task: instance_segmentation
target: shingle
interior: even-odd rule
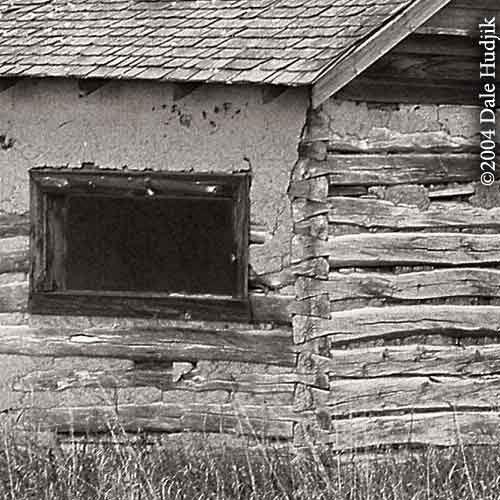
[[[73,0],[69,2],[58,0],[0,0],[0,63],[0,76],[62,76],[128,78],[164,80],[268,83],[290,85],[308,85],[333,60],[359,43],[371,32],[380,28],[392,14],[407,6],[413,0],[185,0],[174,2],[167,0]]]

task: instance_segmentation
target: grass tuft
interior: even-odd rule
[[[406,451],[386,450],[366,459],[360,454],[339,455],[327,449],[308,447],[298,450],[286,445],[254,442],[242,447],[207,435],[174,438],[159,437],[155,440],[136,437],[124,442],[124,436],[111,436],[111,442],[84,440],[48,446],[32,439],[19,439],[16,434],[4,428],[0,444],[0,499],[5,500],[276,500],[442,500],[500,499],[500,451],[494,446],[440,449],[429,447]]]

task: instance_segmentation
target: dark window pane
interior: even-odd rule
[[[235,266],[232,262],[233,242],[232,216],[233,202],[229,199],[143,198],[111,198],[88,196],[75,196],[68,199],[67,225],[68,229],[66,271],[67,289],[123,291],[176,292],[180,293],[234,295],[236,286]]]

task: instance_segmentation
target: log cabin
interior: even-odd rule
[[[126,432],[169,433],[202,432],[261,437],[297,443],[326,443],[338,450],[421,444],[492,443],[500,442],[500,187],[481,185],[479,117],[480,69],[479,22],[500,15],[498,0],[198,0],[0,0],[0,417],[22,429],[67,435],[105,432],[115,425]]]

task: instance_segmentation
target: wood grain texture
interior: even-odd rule
[[[243,392],[255,394],[267,394],[293,392],[296,382],[311,386],[318,386],[316,374],[293,372],[278,374],[261,373],[257,374],[243,373],[225,378],[221,376],[210,377],[197,368],[189,369],[180,371],[178,365],[187,363],[174,363],[174,367],[162,369],[87,370],[69,369],[57,369],[33,372],[17,379],[13,386],[13,391],[32,392],[61,392],[69,389],[84,388],[120,388],[155,387],[163,391],[178,391],[201,392],[216,391]]]
[[[331,301],[346,300],[364,298],[385,298],[399,300],[418,300],[464,296],[500,297],[500,270],[479,268],[449,268],[430,271],[414,272],[397,274],[387,273],[342,273],[334,272],[330,273],[327,280],[320,280],[303,277],[298,278],[296,286],[297,294],[300,299],[327,293]]]
[[[334,449],[342,450],[382,446],[430,444],[430,445],[451,446],[461,443],[467,445],[496,444],[500,443],[500,414],[495,411],[440,411],[440,412],[394,416],[364,417],[341,420],[332,420],[330,430],[318,433],[316,437],[320,442],[327,443]]]
[[[410,229],[440,228],[444,229],[452,227],[457,228],[476,228],[483,227],[500,229],[500,208],[485,209],[472,206],[466,203],[441,203],[435,202],[430,205],[427,210],[420,210],[415,207],[394,204],[386,200],[340,197],[331,197],[328,202],[328,218],[330,223],[337,224],[351,224],[366,228],[384,228],[393,230]],[[310,212],[316,212],[311,205]]]
[[[336,96],[339,99],[367,102],[423,105],[421,104],[452,105],[477,105],[477,96],[480,90],[477,81],[458,81],[448,80],[441,82],[429,82],[425,80],[408,79],[400,78],[364,76],[364,73],[339,91]],[[446,151],[468,150],[475,148],[465,142],[440,140],[438,134],[426,133],[419,137],[415,135],[416,150],[424,149]],[[408,150],[408,146],[411,142],[403,137],[395,138],[382,145],[375,146],[377,150]],[[392,92],[386,92],[389,85]]]
[[[486,410],[499,408],[500,399],[500,376],[468,378],[437,375],[433,376],[382,377],[355,379],[330,379],[329,390],[311,389],[314,407],[321,410],[325,409],[332,415],[340,416],[348,414],[357,415],[377,414],[382,412],[386,414],[400,412],[410,413],[441,409],[445,411],[451,408],[464,408],[471,407]]]
[[[373,64],[363,75],[364,77],[388,81],[396,80],[416,84],[420,83],[429,87],[452,86],[457,85],[459,88],[466,83],[470,84],[477,81],[476,75],[479,64],[479,51],[477,48],[477,55],[469,56],[462,54],[455,55],[449,54],[444,55],[415,53],[400,53],[390,52]]]
[[[328,179],[322,177],[293,181],[290,185],[288,192],[289,198],[302,198],[320,202],[325,201],[328,196]]]
[[[500,344],[495,344],[464,347],[460,346],[445,346],[417,345],[393,346],[341,349],[330,349],[328,356],[311,355],[312,370],[317,373],[324,374],[334,378],[362,378],[418,375],[423,376],[485,376],[500,373]]]
[[[291,324],[291,315],[295,309],[295,297],[291,296],[273,294],[251,293],[249,297],[252,321],[259,322],[274,322],[280,324]],[[28,283],[25,281],[14,281],[10,282],[0,283],[0,312],[26,312],[28,309]],[[118,314],[118,310],[113,309],[113,300],[108,301],[103,297],[101,307],[96,309],[96,315],[109,315]],[[76,308],[70,312],[77,314],[79,309]],[[130,315],[134,317],[134,311],[130,308]],[[151,311],[154,310],[155,305],[151,304]],[[104,312],[99,309],[107,308]],[[178,316],[182,317],[181,312]],[[155,315],[151,312],[151,316]]]
[[[398,233],[386,232],[388,233],[343,235],[331,238],[327,241],[317,240],[309,237],[295,236],[292,245],[294,262],[316,257],[328,257],[330,266],[334,268],[348,267],[414,265],[443,265],[447,266],[496,264],[500,263],[500,241],[496,235],[486,234],[446,233],[436,232],[432,233],[418,232]]]
[[[446,34],[452,32],[459,33],[466,36],[470,36],[475,38],[479,38],[479,30],[478,26],[479,22],[485,18],[500,17],[500,7],[498,3],[494,5],[493,3],[485,5],[478,4],[472,5],[458,4],[452,3],[434,15],[425,23],[421,27],[417,32],[427,33]]]
[[[310,319],[302,327],[302,336],[306,341],[327,336],[331,348],[352,343],[385,339],[403,338],[419,335],[441,334],[458,337],[463,336],[485,336],[498,337],[500,333],[500,307],[493,306],[419,305],[415,306],[369,307],[345,311],[332,312],[329,320],[319,319]],[[294,338],[296,333],[294,325]]]
[[[116,428],[126,432],[180,432],[184,431],[232,433],[240,435],[256,435],[279,439],[292,439],[294,421],[287,420],[287,408],[278,408],[276,412],[268,411],[267,407],[242,407],[236,408],[229,405],[180,405],[160,403],[153,403],[145,405],[121,405],[118,412],[112,406],[96,407],[57,408],[42,410],[23,410],[20,423],[28,428],[33,427],[43,430],[52,430],[61,433],[89,433],[106,432]],[[272,418],[281,411],[285,418]]]
[[[258,330],[216,329],[196,327],[186,328],[167,327],[163,328],[95,329],[38,328],[26,326],[0,326],[0,354],[21,354],[35,356],[75,356],[120,358],[141,361],[187,361],[204,359],[209,360],[227,360],[266,363],[294,367],[296,356],[292,350],[291,332],[283,329]]]
[[[17,236],[28,236],[30,227],[29,218],[29,214],[16,214],[0,213],[0,238],[3,238]]]
[[[16,237],[11,237],[0,239],[0,273],[13,272],[27,272],[29,268],[29,241],[27,237],[23,236],[14,236]]]
[[[0,283],[0,313],[23,312],[27,310],[28,294],[28,281],[12,281],[14,282]]]
[[[155,317],[186,319],[255,322],[274,322],[280,324],[289,324],[294,298],[289,296],[282,295],[250,294],[247,301],[231,301],[212,296],[212,298],[204,297],[202,301],[188,296],[182,297],[141,294],[110,294],[98,292],[92,294],[75,292],[68,295],[55,293],[51,294],[33,294],[30,299],[30,311],[39,314],[62,314],[79,315],[83,314],[99,316]]]
[[[480,52],[479,45],[471,40],[470,37],[424,34],[425,35],[413,34],[408,37],[400,43],[387,55],[396,54],[424,54],[448,56],[480,57]]]
[[[393,154],[389,155],[369,154],[330,154],[326,161],[309,161],[308,175],[312,177],[329,174],[330,184],[342,186],[347,185],[393,185],[410,183],[423,184],[473,181],[477,179],[477,166],[478,156],[471,154]]]

